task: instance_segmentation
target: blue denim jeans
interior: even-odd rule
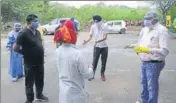
[[[144,62],[142,64],[142,71],[141,75],[142,73],[141,77],[142,91],[141,95],[142,103],[158,103],[158,99],[159,85],[159,78],[161,70],[164,68],[165,64],[165,62],[158,63]]]

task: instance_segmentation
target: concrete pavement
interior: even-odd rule
[[[109,34],[108,39],[109,51],[109,55],[107,63],[106,76],[107,80],[103,83],[100,79],[100,68],[101,62],[100,60],[96,73],[96,77],[94,81],[88,82],[87,81],[90,95],[90,103],[134,103],[140,96],[140,61],[138,56],[130,49],[123,49],[124,46],[128,44],[135,43],[137,40],[137,36],[129,33],[125,35]],[[8,63],[9,57],[5,50],[5,46],[6,40],[4,39],[1,43],[1,103],[24,103],[25,99],[24,84],[24,79],[22,79],[18,82],[12,83],[8,74]],[[167,58],[166,63],[166,68],[162,71],[160,79],[160,90],[159,103],[176,103],[176,91],[174,90],[176,83],[176,68],[175,64],[176,56],[176,52],[175,47],[176,43],[176,39],[170,39],[169,44],[171,51]],[[44,93],[48,96],[50,100],[48,103],[58,103],[58,96],[59,88],[58,75],[55,63],[55,55],[54,57],[55,46],[52,41],[52,36],[45,36],[45,46],[47,54],[45,61],[45,84]],[[92,59],[93,41],[86,45],[82,47],[81,42],[89,35],[85,31],[79,34],[78,44],[77,42],[78,47],[84,51],[88,61],[87,62],[91,64]],[[38,102],[33,102],[36,103]]]

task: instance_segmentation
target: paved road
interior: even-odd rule
[[[109,57],[107,63],[107,68],[106,73],[107,81],[103,83],[100,79],[100,62],[96,73],[96,77],[94,81],[88,83],[90,94],[90,103],[133,103],[139,98],[140,92],[140,61],[137,55],[130,49],[122,49],[127,44],[135,43],[137,40],[137,36],[129,33],[130,34],[122,35],[112,34],[108,36],[109,52]],[[1,103],[24,103],[25,99],[24,88],[24,79],[22,79],[18,82],[12,83],[8,74],[8,64],[9,58],[8,60],[9,55],[5,52],[5,44],[6,40],[4,38],[1,43],[1,99]],[[176,84],[176,68],[175,64],[176,56],[176,51],[175,47],[176,43],[176,39],[171,39],[169,43],[171,50],[169,55],[166,60],[167,64],[165,68],[161,74],[160,81],[160,92],[159,103],[176,103],[176,92],[175,88]],[[55,47],[53,44],[51,36],[45,36],[45,46],[47,53],[45,60],[45,85],[44,92],[50,99],[49,103],[58,103],[58,90],[59,86],[58,81],[58,75],[55,63],[55,57],[54,55]],[[78,47],[84,51],[86,56],[89,63],[91,63],[92,57],[93,41],[85,46],[79,45],[85,37],[86,38],[88,33],[80,33],[78,41]]]

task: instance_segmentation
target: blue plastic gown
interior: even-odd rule
[[[8,40],[6,48],[10,51],[10,61],[9,70],[9,74],[10,74],[12,78],[18,78],[23,76],[23,60],[22,55],[18,53],[13,50],[13,45],[15,42],[18,35],[18,32],[13,31],[9,33],[8,36]]]

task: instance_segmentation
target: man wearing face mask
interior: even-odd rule
[[[101,55],[102,66],[101,69],[101,80],[104,81],[105,81],[105,76],[104,72],[105,74],[106,65],[108,54],[108,47],[106,42],[107,36],[107,32],[108,30],[107,25],[106,27],[102,20],[102,17],[99,15],[94,15],[93,17],[93,21],[96,23],[92,25],[90,32],[89,38],[88,40],[84,40],[83,44],[85,44],[89,42],[92,38],[92,35],[95,39],[95,42],[93,56],[93,62],[92,66],[93,65],[94,74],[95,76],[95,73],[97,66],[100,55]],[[94,79],[94,77],[92,79],[88,79],[90,80]]]
[[[168,43],[168,30],[164,26],[159,23],[159,18],[156,12],[149,12],[145,14],[144,19],[144,23],[145,27],[141,30],[140,35],[137,46],[135,48],[136,53],[138,54],[142,62],[141,73],[141,83],[142,85],[141,102],[139,101],[135,103],[158,103],[159,85],[159,79],[160,73],[164,67],[165,65],[165,59],[168,54],[169,54]]]
[[[37,29],[39,25],[39,21],[37,16],[33,14],[29,14],[26,19],[27,23],[27,28],[26,28],[20,32],[17,38],[16,43],[13,48],[16,52],[19,52],[23,54],[24,58],[24,62],[25,80],[25,88],[27,100],[25,103],[32,103],[34,99],[34,95],[33,88],[34,83],[35,83],[36,89],[36,100],[41,101],[48,101],[48,98],[43,95],[44,79],[44,50],[40,33]],[[20,45],[22,48],[22,50],[20,50]]]
[[[22,55],[18,53],[13,50],[13,46],[16,40],[18,35],[22,28],[21,24],[19,23],[15,23],[14,26],[14,31],[10,32],[8,35],[8,40],[6,48],[7,48],[9,53],[10,53],[10,64],[9,73],[11,76],[13,82],[15,82],[20,78],[24,76],[23,73],[23,68],[22,59]]]

